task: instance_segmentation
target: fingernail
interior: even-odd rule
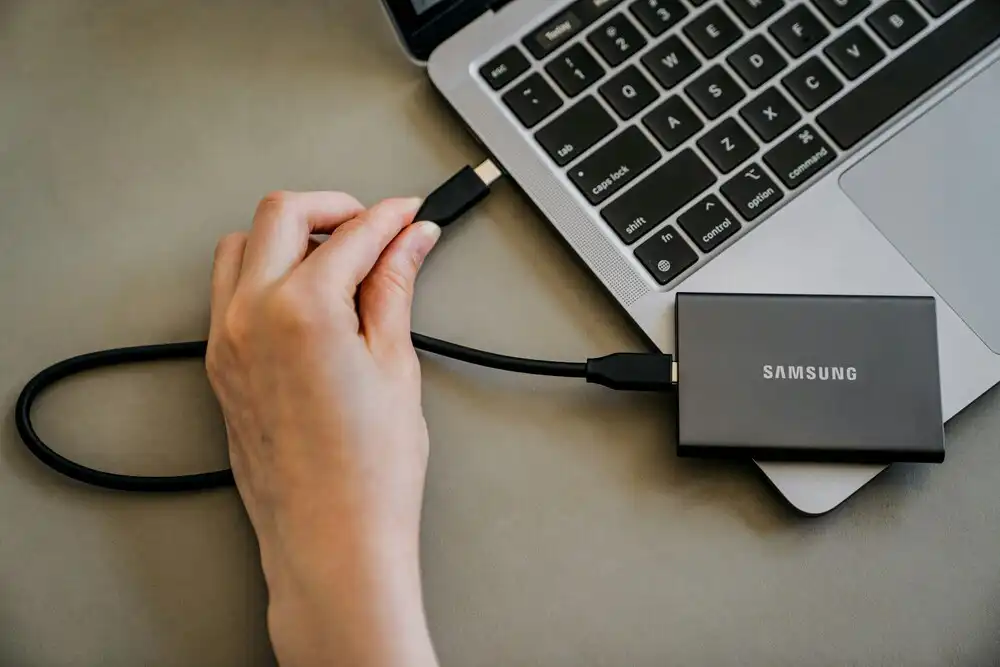
[[[403,201],[408,209],[416,210],[420,207],[423,202],[423,198],[419,197],[411,197],[403,199]]]
[[[419,239],[416,250],[416,255],[421,262],[433,248],[436,244],[442,233],[441,227],[431,221],[422,221],[417,224],[417,235]]]

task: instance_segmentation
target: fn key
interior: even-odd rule
[[[697,261],[697,256],[695,252],[673,227],[668,225],[659,230],[652,237],[637,248],[635,254],[659,284],[666,285]]]

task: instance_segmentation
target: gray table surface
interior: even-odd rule
[[[1,0],[0,5],[0,547],[0,664],[13,666],[146,665],[272,665],[265,625],[265,592],[249,524],[231,490],[170,498],[114,494],[70,484],[39,466],[19,445],[10,415],[18,390],[35,370],[65,356],[104,347],[204,337],[209,269],[215,238],[248,223],[258,197],[273,188],[344,189],[371,203],[384,196],[422,193],[479,153],[418,70],[400,54],[376,0],[131,0]],[[940,467],[896,466],[831,515],[802,519],[782,504],[751,465],[679,461],[672,455],[670,401],[617,394],[568,382],[505,376],[429,359],[424,363],[427,416],[433,441],[423,540],[426,598],[433,633],[444,665],[509,665],[991,665],[1000,662],[1000,393],[983,398],[950,424],[948,462]],[[511,353],[573,359],[641,346],[621,316],[513,188],[507,186],[443,241],[421,278],[415,317],[418,330]],[[81,461],[122,471],[176,473],[224,465],[226,452],[219,417],[199,365],[190,363],[103,373],[69,382],[46,398],[36,414],[44,436]]]

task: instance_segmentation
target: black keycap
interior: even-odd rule
[[[696,8],[701,6],[705,4],[709,0],[688,0],[689,3]]]
[[[757,152],[759,146],[742,127],[733,118],[728,118],[709,131],[697,142],[699,147],[712,161],[722,173],[727,173],[733,170]]]
[[[646,41],[637,28],[624,14],[617,14],[587,37],[591,44],[611,66],[617,66],[626,60],[645,45]]]
[[[567,49],[557,56],[546,66],[546,70],[567,95],[571,97],[577,95],[589,86],[603,77],[605,70],[582,44],[575,44]]]
[[[810,126],[806,125],[798,129],[764,156],[764,161],[789,189],[793,189],[802,185],[836,159],[836,151]]]
[[[709,58],[714,57],[736,41],[742,36],[742,31],[719,6],[713,6],[703,12],[687,24],[683,31],[693,41],[702,54]]]
[[[872,0],[813,0],[825,16],[836,26],[842,26],[870,6]]]
[[[779,136],[798,122],[801,116],[783,94],[776,88],[770,88],[747,104],[741,109],[740,114],[762,140],[768,143]]]
[[[898,48],[907,42],[927,26],[927,22],[907,0],[890,0],[867,17],[867,22],[890,48]]]
[[[668,218],[716,182],[716,177],[692,149],[686,149],[655,170],[616,200],[603,209],[602,216],[616,232],[625,243],[632,243],[658,224]]]
[[[744,91],[736,82],[722,67],[717,65],[708,70],[685,88],[686,92],[709,118],[714,119],[721,115],[745,97]]]
[[[568,171],[570,177],[591,204],[597,204],[608,198],[659,160],[660,153],[638,128],[631,126]]]
[[[672,226],[668,225],[656,233],[652,237],[637,248],[635,254],[659,284],[666,285],[697,262],[697,254]]]
[[[926,10],[934,16],[939,17],[958,4],[962,0],[919,0]]]
[[[715,249],[739,230],[741,226],[739,221],[715,195],[710,195],[678,217],[678,223],[681,227],[703,252],[708,253]]]
[[[536,133],[536,139],[559,166],[566,165],[606,136],[617,130],[617,123],[598,101],[592,96],[587,96],[552,121]]]
[[[541,59],[581,32],[586,25],[578,12],[572,7],[558,15],[523,40],[523,44],[534,57]]]
[[[663,146],[669,150],[673,150],[699,131],[704,124],[686,102],[679,96],[673,96],[648,114],[642,121]]]
[[[660,83],[665,89],[670,89],[698,70],[701,66],[701,60],[677,37],[671,35],[641,58],[644,65]]]
[[[631,11],[649,32],[654,36],[658,36],[674,26],[689,13],[679,0],[638,0],[631,5]]]
[[[526,38],[523,43],[528,50],[537,58],[541,59],[569,40],[619,4],[623,0],[577,0],[568,8],[554,17]]]
[[[816,108],[831,97],[843,87],[840,81],[826,65],[819,58],[815,56],[807,60],[783,80],[784,85],[806,109],[811,110]]]
[[[830,33],[815,15],[806,5],[798,5],[774,22],[770,28],[770,32],[789,53],[794,58],[800,57],[825,38]]]
[[[727,59],[730,64],[751,88],[759,88],[785,68],[787,62],[765,36],[756,36],[732,53]]]
[[[885,57],[884,51],[868,35],[861,26],[857,26],[849,30],[842,36],[826,47],[825,52],[830,59],[847,78],[854,80],[866,72]]]
[[[779,187],[767,173],[758,164],[751,164],[722,186],[721,190],[726,199],[735,207],[737,211],[745,220],[750,221],[755,219],[779,202],[784,196]]]
[[[769,18],[784,7],[784,0],[728,0],[729,6],[749,28],[754,28]]]
[[[629,119],[644,109],[650,104],[657,99],[659,94],[650,81],[634,66],[630,66],[600,87],[600,93],[622,119]]]
[[[856,144],[953,72],[1000,38],[1000,15],[996,0],[976,0],[906,50],[817,117],[819,123],[841,148],[848,148]]]
[[[502,99],[526,127],[533,127],[557,109],[563,104],[562,100],[541,75],[536,73],[528,77],[505,94]]]
[[[500,90],[515,79],[529,68],[529,62],[520,49],[512,46],[491,60],[480,69],[480,74],[489,85],[495,90]]]

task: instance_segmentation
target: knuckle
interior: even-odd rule
[[[217,243],[215,251],[215,257],[216,261],[224,257],[242,246],[245,242],[247,235],[243,232],[232,232],[222,237]]]
[[[285,190],[278,190],[267,193],[261,200],[258,206],[258,215],[265,212],[280,215],[284,213],[288,210],[295,198],[295,193]]]

